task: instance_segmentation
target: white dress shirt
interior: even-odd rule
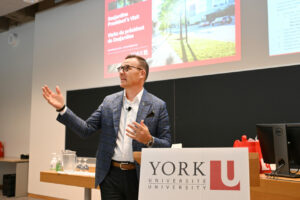
[[[132,139],[128,136],[126,134],[126,128],[130,129],[128,125],[135,121],[136,121],[138,109],[143,93],[144,89],[142,89],[136,96],[133,100],[134,101],[129,101],[126,97],[126,92],[124,89],[123,106],[121,112],[120,120],[119,129],[117,137],[116,145],[112,159],[116,161],[125,161],[134,162],[132,146]]]

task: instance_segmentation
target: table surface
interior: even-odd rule
[[[266,180],[269,181],[279,181],[292,182],[296,182],[300,184],[300,178],[296,178],[280,177],[273,177],[267,176],[263,174],[260,174],[260,179]]]
[[[22,159],[14,157],[0,157],[0,162],[5,162],[18,163],[29,162],[29,159]]]
[[[93,176],[89,176],[73,174],[72,175],[68,174],[57,173],[56,171],[43,171],[41,172],[40,173],[40,181],[43,182],[53,183],[60,184],[75,186],[87,188],[91,188],[89,189],[95,188],[95,177]]]
[[[269,177],[261,173],[260,178],[260,185],[256,187],[251,187],[251,199],[254,200],[299,200],[300,198],[300,178],[290,178],[280,177],[272,178],[274,177]]]

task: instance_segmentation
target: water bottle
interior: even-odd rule
[[[52,158],[50,164],[50,170],[56,170],[57,158],[57,157],[56,153],[52,153]]]
[[[62,162],[60,158],[58,157],[57,156],[56,169],[54,170],[58,171],[62,171],[63,170],[62,167]]]

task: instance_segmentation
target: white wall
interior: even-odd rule
[[[103,58],[103,27],[104,15],[103,10],[104,2],[97,0],[87,0],[83,1],[74,1],[77,3],[66,3],[61,6],[38,14],[35,19],[34,56],[34,61],[32,79],[32,87],[30,147],[29,188],[29,193],[37,194],[75,200],[79,200],[83,199],[83,189],[78,187],[41,183],[39,179],[39,171],[48,170],[52,152],[59,152],[64,149],[65,137],[65,128],[56,121],[57,112],[51,107],[47,103],[43,98],[41,88],[44,84],[48,84],[53,90],[57,84],[61,87],[63,94],[68,90],[83,88],[98,87],[103,85],[103,72],[102,68]],[[111,79],[110,84],[118,84],[117,79]],[[94,191],[94,196],[99,199],[99,191]]]
[[[28,23],[19,27],[13,28],[10,31],[1,33],[0,36],[0,87],[1,94],[0,103],[0,141],[3,141],[5,145],[5,156],[19,156],[23,153],[29,153],[29,136],[31,91],[31,87],[33,52],[33,37],[34,23]],[[17,33],[19,37],[19,44],[15,47],[8,44],[8,35],[11,33]]]
[[[34,23],[32,22],[11,29],[6,32],[0,33],[0,89],[1,93],[0,98],[0,141],[4,142],[5,152],[5,156],[10,157],[18,157],[22,154],[29,154],[30,117],[31,109],[31,97],[33,50],[33,41]],[[10,33],[15,33],[18,35],[19,41],[18,45],[14,47],[8,44],[8,38]],[[2,184],[2,180],[3,174],[12,172],[11,170],[3,165],[0,166],[0,184]]]

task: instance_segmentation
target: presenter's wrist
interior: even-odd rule
[[[154,142],[154,137],[153,139],[152,135],[150,139],[146,144],[147,147],[151,147],[152,146]]]
[[[59,108],[61,109],[56,109],[57,112],[60,112],[64,110],[66,106],[64,103],[63,107]]]

